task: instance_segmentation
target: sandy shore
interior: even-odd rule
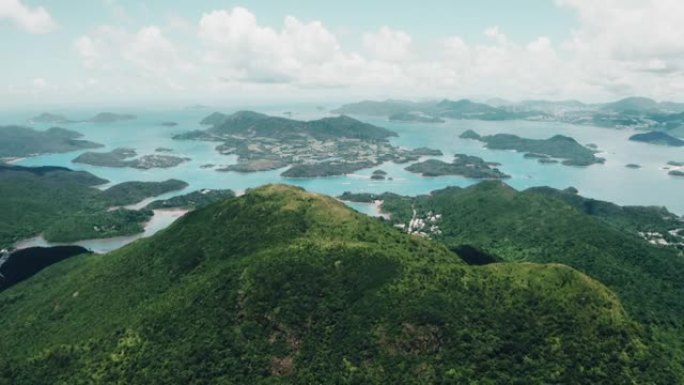
[[[2,161],[7,164],[14,164],[16,163],[24,160],[28,158],[24,157],[17,157],[15,158],[2,158]]]

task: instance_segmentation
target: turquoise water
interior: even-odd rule
[[[367,122],[391,129],[400,135],[391,141],[396,145],[412,148],[425,146],[442,150],[446,154],[441,158],[450,159],[456,152],[480,156],[486,160],[502,163],[500,169],[513,177],[506,182],[518,189],[536,186],[549,186],[557,188],[576,187],[582,195],[626,205],[652,205],[663,206],[680,215],[684,214],[684,178],[669,176],[664,168],[668,161],[684,161],[684,149],[658,146],[628,141],[635,132],[631,130],[617,130],[549,122],[508,121],[494,122],[455,120],[442,124],[392,123],[383,118],[356,117]],[[172,148],[177,155],[193,159],[175,168],[146,170],[106,168],[70,163],[80,152],[39,156],[18,161],[17,164],[27,166],[54,165],[88,171],[109,181],[113,184],[131,180],[158,181],[173,178],[184,180],[191,185],[186,190],[166,196],[207,188],[232,189],[239,193],[246,189],[269,183],[286,183],[301,186],[308,190],[337,196],[345,191],[382,193],[388,191],[406,195],[418,195],[449,186],[468,186],[478,181],[455,176],[428,178],[404,171],[405,166],[389,163],[345,176],[311,179],[288,179],[280,176],[282,170],[245,174],[202,169],[204,164],[228,165],[236,162],[235,156],[222,156],[213,149],[218,143],[171,140],[174,134],[202,128],[198,122],[214,110],[183,110],[175,111],[149,110],[135,111],[127,110],[122,112],[138,114],[137,120],[107,124],[76,123],[62,126],[84,133],[84,139],[107,145],[102,151],[120,147],[132,147],[141,155],[151,153],[158,147]],[[494,151],[484,148],[481,142],[458,138],[467,128],[482,134],[509,133],[531,138],[547,138],[556,134],[569,135],[583,144],[595,143],[607,163],[583,168],[563,166],[559,164],[541,165],[534,160],[523,158],[523,154],[510,151]],[[311,106],[291,107],[258,108],[259,112],[275,114],[294,110],[294,119],[313,119],[328,115]],[[28,119],[42,111],[0,114],[0,124],[25,124]],[[84,118],[94,115],[97,111],[57,111],[73,119]],[[387,171],[392,180],[378,181],[369,179],[372,171],[378,168]],[[373,207],[357,205],[359,210],[371,214],[375,212]],[[641,169],[629,169],[624,166],[630,162],[642,165]],[[161,125],[165,120],[180,123],[175,127],[166,127]],[[225,113],[236,109],[222,108]],[[48,126],[34,126],[45,130]]]

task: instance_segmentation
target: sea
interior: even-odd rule
[[[668,176],[668,161],[684,162],[684,148],[669,147],[628,141],[637,131],[630,129],[615,129],[555,122],[452,120],[442,123],[409,123],[391,122],[382,117],[353,116],[357,119],[395,131],[399,136],[389,140],[395,145],[408,148],[427,147],[443,150],[444,155],[436,158],[449,161],[458,153],[478,156],[487,161],[500,163],[499,169],[512,177],[505,182],[519,190],[537,186],[548,186],[561,189],[574,186],[582,196],[613,202],[622,205],[664,206],[675,214],[684,215],[684,177]],[[172,148],[172,154],[192,159],[174,168],[145,170],[88,166],[71,162],[83,151],[35,156],[19,160],[15,164],[23,166],[58,166],[87,171],[110,182],[102,188],[126,181],[161,181],[173,178],[187,182],[190,186],[184,190],[162,195],[161,199],[201,189],[231,189],[239,193],[251,188],[271,183],[283,183],[300,186],[310,191],[336,196],[346,191],[376,193],[390,192],[414,196],[450,186],[466,187],[479,181],[458,176],[425,177],[405,171],[408,164],[388,163],[343,176],[307,179],[291,179],[280,176],[284,169],[253,173],[219,172],[212,168],[201,168],[208,164],[223,166],[237,163],[237,157],[220,155],[215,149],[218,143],[212,142],[173,140],[174,135],[192,130],[205,129],[199,122],[206,116],[215,111],[230,113],[246,108],[225,106],[206,108],[179,108],[121,109],[110,112],[135,114],[138,119],[105,124],[75,123],[59,125],[83,134],[83,139],[103,144],[104,148],[90,151],[107,151],[121,147],[134,148],[140,155],[153,154],[157,148]],[[506,133],[528,138],[544,139],[559,134],[572,137],[582,144],[595,144],[606,162],[588,167],[573,167],[560,164],[541,164],[514,151],[489,150],[479,141],[458,138],[468,128],[482,135]],[[90,240],[78,243],[97,252],[108,252],[140,238],[164,229],[180,216],[178,211],[158,210],[144,234],[105,240]],[[309,120],[334,115],[315,105],[262,106],[249,109],[272,115],[285,116],[300,120]],[[0,125],[30,125],[39,130],[47,129],[53,125],[30,124],[30,118],[46,111],[27,111],[0,112]],[[64,109],[50,112],[62,114],[73,120],[84,120],[106,109]],[[51,246],[41,236],[19,242],[16,247]],[[377,205],[353,203],[351,207],[369,215],[379,215]],[[387,180],[371,180],[370,175],[379,168],[389,173]],[[626,168],[626,164],[639,164],[639,169]],[[176,127],[165,126],[162,122],[176,122]]]

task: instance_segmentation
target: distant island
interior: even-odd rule
[[[595,151],[581,145],[575,139],[561,135],[557,135],[548,139],[542,140],[522,138],[511,134],[499,134],[488,136],[481,136],[470,129],[460,135],[461,138],[477,140],[484,142],[487,148],[497,150],[512,150],[525,153],[527,158],[537,158],[542,163],[546,163],[553,160],[552,158],[563,159],[562,164],[570,166],[588,166],[594,164],[602,164],[606,159],[595,157]]]
[[[278,116],[271,116],[251,111],[240,111],[229,115],[218,112],[213,113],[201,120],[200,124],[210,126],[209,129],[189,132],[174,136],[178,140],[198,140],[213,141],[221,143],[215,148],[223,155],[238,155],[238,163],[217,169],[217,171],[252,172],[271,170],[292,166],[281,175],[290,178],[309,178],[345,174],[391,161],[398,163],[405,163],[418,160],[421,156],[442,154],[439,150],[421,148],[413,150],[396,147],[389,143],[388,139],[397,135],[393,131],[362,122],[345,115],[310,121],[300,121]]]
[[[421,113],[415,112],[402,112],[393,114],[388,117],[389,121],[400,122],[405,122],[428,123],[444,123],[445,121],[444,119],[437,117],[429,116]]]
[[[672,176],[683,177],[684,177],[684,171],[680,170],[670,170],[668,174]]]
[[[63,153],[87,149],[91,149],[103,147],[103,145],[96,143],[78,139],[84,136],[77,132],[60,128],[51,128],[45,131],[36,130],[32,128],[20,126],[0,126],[0,158],[18,158],[53,153]]]
[[[127,114],[120,114],[108,112],[102,112],[85,121],[87,122],[103,124],[109,123],[113,123],[121,121],[133,120],[137,119],[137,115]]]
[[[121,114],[109,112],[101,112],[88,119],[76,120],[68,118],[64,115],[44,112],[28,120],[30,124],[40,123],[41,124],[59,124],[84,123],[113,123],[121,121],[133,120],[137,119],[137,115],[127,114]],[[164,125],[169,122],[164,122],[163,125]]]
[[[429,177],[449,175],[459,175],[467,178],[480,179],[503,179],[510,178],[510,176],[493,167],[496,163],[485,162],[482,158],[461,154],[456,154],[452,162],[448,163],[434,159],[429,159],[425,161],[408,166],[405,170],[415,173],[419,173],[425,176]]]
[[[40,124],[64,124],[73,123],[75,122],[60,114],[47,113],[43,113],[30,119],[29,122],[31,124],[39,123]]]
[[[445,99],[440,101],[426,102],[416,102],[393,100],[388,100],[383,102],[367,101],[345,105],[332,112],[336,113],[360,115],[387,116],[391,120],[409,122],[428,122],[432,123],[443,122],[443,118],[460,119],[501,120],[522,118],[527,115],[508,111],[485,104],[476,102],[466,99],[455,101]]]
[[[365,101],[343,105],[332,112],[341,114],[398,117],[397,121],[413,121],[416,113],[427,119],[447,119],[504,120],[552,121],[583,125],[587,125],[611,128],[630,128],[642,130],[652,130],[666,132],[673,136],[684,138],[684,103],[660,102],[645,97],[629,97],[615,102],[599,104],[588,104],[573,100],[560,101],[538,100],[527,100],[516,102],[499,99],[492,99],[484,101],[474,101],[466,98],[454,101],[447,99],[415,102],[411,101],[390,99],[383,101]]]
[[[632,169],[640,169],[641,167],[641,165],[637,164],[628,164],[624,167]]]
[[[123,168],[128,167],[140,169],[165,168],[173,168],[191,159],[187,158],[169,155],[154,154],[137,157],[137,151],[127,148],[118,148],[108,152],[86,152],[80,155],[71,162],[75,163],[79,163],[102,167]]]
[[[647,143],[652,144],[670,146],[676,147],[680,147],[684,146],[684,140],[679,139],[672,136],[664,132],[651,131],[647,133],[637,134],[630,137],[629,140],[634,141]]]

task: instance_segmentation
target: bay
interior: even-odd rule
[[[505,182],[519,190],[540,185],[557,188],[576,187],[583,196],[614,202],[621,205],[648,205],[663,206],[680,215],[684,214],[684,178],[671,176],[665,168],[668,161],[684,161],[684,149],[628,141],[635,131],[573,125],[554,122],[451,120],[441,124],[388,122],[385,118],[357,116],[360,120],[396,131],[400,136],[390,139],[393,144],[407,148],[428,147],[443,150],[444,156],[438,158],[448,161],[457,153],[476,155],[488,161],[501,163],[500,169],[513,177]],[[101,189],[124,181],[159,181],[174,178],[189,182],[189,187],[181,191],[165,194],[165,198],[201,189],[232,189],[238,193],[267,183],[286,183],[300,186],[312,191],[335,196],[346,191],[380,193],[387,191],[405,195],[418,195],[449,186],[469,186],[479,181],[456,176],[425,177],[405,171],[406,164],[388,163],[344,176],[309,179],[290,179],[279,176],[285,169],[254,173],[218,172],[213,168],[202,168],[207,165],[223,166],[236,163],[236,156],[223,156],[214,150],[218,143],[172,140],[175,134],[206,128],[198,124],[202,118],[214,111],[233,112],[239,108],[226,107],[200,110],[128,109],[119,112],[137,114],[138,119],[107,124],[77,123],[61,125],[84,134],[84,139],[104,144],[105,148],[95,151],[107,151],[119,147],[131,147],[141,155],[153,153],[158,148],[171,148],[172,154],[192,159],[175,168],[146,170],[100,167],[71,163],[83,151],[36,156],[17,161],[22,166],[60,166],[87,171],[111,181]],[[558,164],[543,165],[514,151],[488,150],[481,142],[458,138],[468,128],[482,135],[509,133],[529,138],[544,139],[559,134],[570,136],[582,144],[596,143],[606,164],[586,167],[571,167]],[[280,116],[285,111],[293,111],[293,119],[314,119],[330,115],[312,105],[258,107],[253,110]],[[0,124],[25,124],[32,117],[44,111],[0,112]],[[95,115],[95,110],[57,111],[73,119]],[[373,180],[369,177],[376,168],[388,172],[388,180]],[[373,206],[357,204],[351,207],[371,215],[378,215]],[[104,245],[90,244],[93,249],[104,250],[111,249]],[[640,169],[625,168],[630,162],[642,165]],[[160,124],[167,121],[177,122],[176,126],[170,127]],[[47,129],[52,125],[33,125],[37,129]],[[111,242],[114,246],[119,247],[121,242]],[[161,221],[166,227],[171,221]]]

